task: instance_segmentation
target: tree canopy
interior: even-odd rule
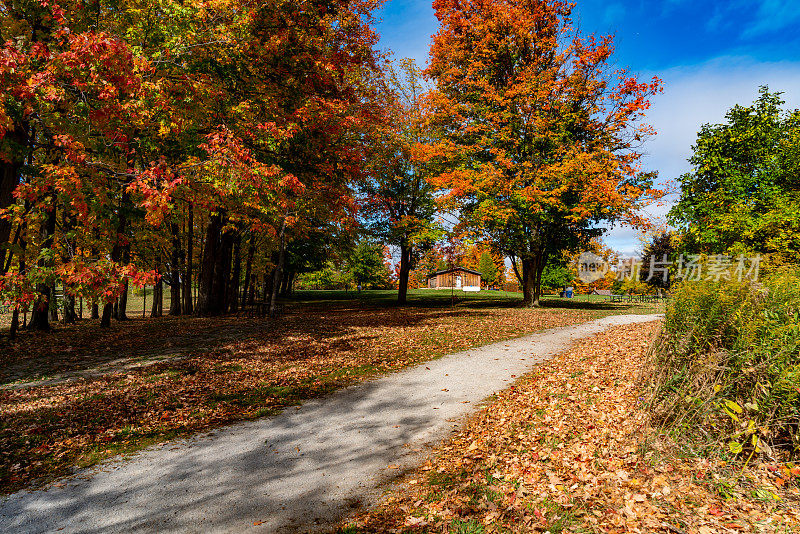
[[[800,110],[784,110],[780,93],[771,93],[767,87],[761,87],[758,98],[749,106],[738,105],[728,111],[723,124],[705,124],[698,134],[690,160],[693,170],[680,177],[681,193],[680,199],[670,212],[670,220],[682,233],[685,248],[690,252],[712,254],[739,254],[747,252],[759,252],[773,254],[778,262],[795,261],[800,248]]]
[[[442,230],[435,220],[436,208],[432,186],[428,180],[430,173],[419,155],[419,147],[431,139],[431,131],[425,124],[425,111],[422,100],[425,90],[421,72],[412,59],[404,59],[388,64],[380,81],[384,110],[388,120],[379,125],[369,157],[366,176],[361,185],[362,218],[373,235],[398,248],[400,252],[398,302],[405,303],[410,273],[423,256],[441,236]]]
[[[444,205],[461,212],[462,226],[491,240],[504,254],[521,260],[525,304],[538,305],[543,270],[549,258],[575,248],[600,233],[599,222],[620,219],[638,225],[644,222],[636,210],[642,202],[659,195],[652,188],[652,175],[639,171],[640,142],[654,132],[639,121],[649,105],[648,98],[660,89],[660,80],[640,81],[626,70],[610,67],[613,49],[611,37],[581,36],[571,24],[571,4],[557,0],[494,1],[466,1],[438,0],[433,3],[440,26],[431,46],[431,62],[426,72],[437,82],[430,96],[431,124],[442,132],[442,141],[430,145],[427,157],[443,166],[434,182],[444,193]]]
[[[89,2],[27,0],[0,3],[0,83],[3,87],[0,125],[0,297],[18,307],[33,304],[33,326],[46,329],[55,301],[55,287],[62,287],[66,301],[83,296],[101,307],[105,326],[113,316],[123,320],[129,283],[167,281],[173,295],[170,313],[218,314],[237,307],[242,246],[246,247],[245,292],[255,299],[253,278],[259,278],[273,301],[295,265],[288,256],[293,243],[315,239],[320,230],[340,234],[355,224],[355,205],[352,189],[362,176],[371,125],[384,120],[371,80],[380,75],[372,13],[379,1],[363,0],[290,2],[285,0],[198,2],[151,1]],[[192,309],[191,287],[198,287],[197,310]],[[65,303],[65,317],[75,304]]]

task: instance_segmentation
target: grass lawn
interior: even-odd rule
[[[460,305],[484,305],[491,303],[502,306],[518,304],[522,299],[522,292],[493,291],[467,292],[460,290],[410,289],[407,294],[409,304],[420,306],[434,306],[449,305],[453,299]],[[347,300],[386,305],[393,304],[397,297],[397,290],[344,291],[338,290],[306,290],[294,292],[292,298],[293,302],[318,302]],[[608,296],[588,295],[577,295],[572,299],[560,298],[556,295],[542,295],[541,302],[543,307],[565,308],[570,307],[587,307],[595,309],[623,310],[627,313],[652,313],[652,306],[646,306],[636,309],[609,302]]]
[[[409,289],[407,297],[410,304],[419,305],[438,305],[449,304],[453,297],[460,303],[494,302],[498,304],[512,304],[521,300],[522,294],[516,292],[494,291],[467,292],[460,290]],[[316,302],[350,300],[378,303],[389,305],[395,302],[397,297],[397,290],[369,290],[361,291],[321,290],[303,290],[293,292],[292,300],[298,302]]]
[[[0,396],[0,492],[8,492],[46,482],[70,473],[74,466],[88,466],[115,454],[131,452],[150,444],[242,420],[273,414],[283,408],[364,379],[456,351],[549,328],[578,323],[614,313],[658,312],[658,307],[547,299],[541,309],[518,308],[519,295],[490,292],[463,294],[454,305],[444,292],[414,291],[410,305],[398,308],[391,301],[391,292],[364,292],[354,297],[331,292],[302,292],[287,303],[285,315],[277,319],[237,316],[213,318],[182,317],[134,318],[101,331],[94,320],[57,328],[50,334],[23,332],[14,343],[0,338],[1,383]],[[48,385],[30,382],[42,378],[55,380]]]

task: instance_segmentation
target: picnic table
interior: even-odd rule
[[[660,297],[657,295],[611,295],[610,300],[613,303],[633,302],[640,303],[654,303],[666,299],[666,297]]]

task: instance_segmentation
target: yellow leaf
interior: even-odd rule
[[[728,400],[725,401],[727,407],[731,410],[738,414],[742,413],[743,409],[736,402]]]

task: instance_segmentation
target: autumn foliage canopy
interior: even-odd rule
[[[240,273],[230,270],[242,246],[280,251],[275,257],[253,253],[247,270],[290,265],[287,249],[292,241],[352,223],[354,204],[348,189],[363,169],[365,128],[381,116],[366,82],[379,71],[371,13],[379,3],[371,0],[301,1],[126,1],[24,0],[0,3],[0,167],[0,300],[33,307],[33,326],[47,328],[46,309],[53,306],[55,287],[63,287],[65,300],[84,297],[105,307],[102,321],[107,325],[110,313],[125,318],[124,300],[129,283],[155,283],[166,276],[173,291],[172,313],[191,312],[192,298],[179,298],[192,292],[192,251],[199,248],[199,312],[214,315],[236,306]],[[199,241],[193,231],[196,223],[202,232]]]
[[[428,157],[442,165],[435,182],[445,193],[445,204],[462,214],[462,226],[491,239],[506,255],[521,260],[525,303],[537,304],[542,271],[549,257],[574,248],[600,232],[598,225],[604,221],[622,221],[641,226],[645,221],[636,213],[643,203],[660,195],[652,187],[652,175],[640,172],[640,142],[655,132],[640,121],[649,105],[649,97],[660,90],[660,80],[640,81],[628,72],[611,67],[613,49],[611,37],[582,36],[573,28],[570,16],[572,4],[557,0],[438,0],[433,3],[441,25],[433,40],[428,73],[437,83],[430,97],[432,124],[443,132],[442,141],[429,147]]]

